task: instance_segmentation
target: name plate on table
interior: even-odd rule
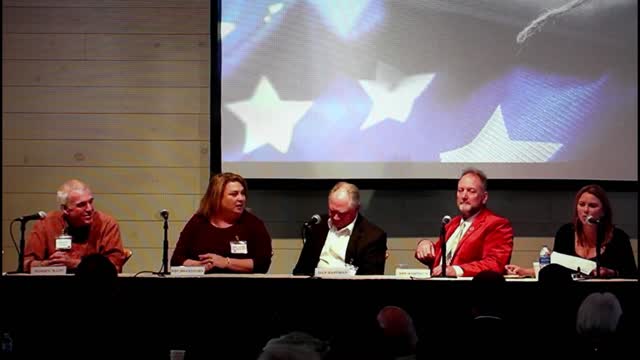
[[[395,275],[399,277],[414,278],[430,278],[431,276],[430,269],[426,268],[413,268],[415,269],[407,268],[396,268],[396,270]]]
[[[343,276],[353,276],[356,274],[356,270],[345,267],[329,267],[325,268],[316,268],[314,275],[317,277],[322,277]]]
[[[66,275],[67,266],[41,266],[39,267],[31,267],[30,274],[35,275]]]
[[[200,276],[205,274],[205,267],[203,266],[172,266],[170,269],[170,274],[174,276]]]

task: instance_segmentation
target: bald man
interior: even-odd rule
[[[357,268],[356,275],[380,275],[384,273],[387,245],[387,234],[377,226],[370,222],[360,213],[360,196],[358,188],[354,185],[346,182],[339,182],[331,190],[328,197],[328,214],[321,217],[321,221],[317,224],[311,226],[308,238],[304,245],[297,263],[293,271],[294,275],[313,275],[316,268],[333,268],[351,265]]]

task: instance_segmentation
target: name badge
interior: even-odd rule
[[[70,250],[72,246],[72,237],[68,235],[60,235],[60,236],[56,238],[56,250]]]
[[[230,243],[231,249],[231,253],[234,254],[248,254],[247,243],[248,242],[244,241],[236,240],[238,241],[231,241]]]

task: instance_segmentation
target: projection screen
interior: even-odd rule
[[[579,179],[637,181],[637,0],[578,1],[542,0],[453,0],[441,1],[393,0],[244,1],[223,0],[220,13],[222,170],[237,172],[248,178],[284,178],[317,179],[340,178],[380,179],[393,178],[457,178],[462,168],[472,165],[483,169],[494,179]]]

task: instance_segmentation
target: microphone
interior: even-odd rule
[[[162,209],[160,212],[160,214],[165,220],[168,219],[169,215],[169,211],[166,209]]]
[[[447,215],[445,215],[442,219],[442,224],[444,225],[448,224],[451,220],[451,217]]]
[[[586,220],[589,224],[598,225],[600,222],[600,220],[590,215],[587,215]]]
[[[37,220],[46,218],[47,214],[43,211],[39,211],[38,213],[33,214],[20,217],[14,219],[13,221],[17,221],[26,222],[33,220]]]
[[[320,215],[316,214],[314,214],[309,220],[305,222],[303,226],[305,227],[309,227],[316,224],[320,223],[321,219]]]

